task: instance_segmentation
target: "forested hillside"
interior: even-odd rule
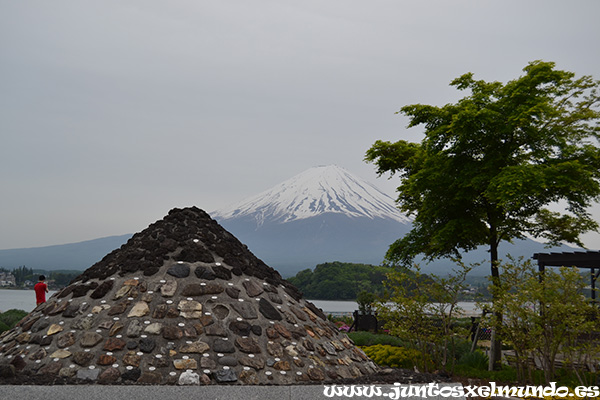
[[[318,264],[313,270],[309,269],[302,270],[295,276],[287,279],[293,284],[301,290],[306,298],[318,300],[354,300],[360,291],[365,290],[371,293],[375,293],[379,294],[383,292],[383,286],[382,282],[385,278],[385,274],[390,270],[386,267],[364,264],[336,262]]]

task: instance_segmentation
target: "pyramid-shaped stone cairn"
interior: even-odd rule
[[[370,374],[378,368],[311,303],[305,300],[297,289],[251,253],[247,248],[199,208],[173,209],[166,217],[133,236],[125,245],[109,254],[29,314],[13,329],[0,336],[0,364],[12,364],[17,371],[33,375],[42,374],[102,383],[179,384],[272,384],[323,383]]]

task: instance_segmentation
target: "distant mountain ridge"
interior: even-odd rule
[[[103,258],[107,254],[113,250],[118,248],[130,238],[133,234],[125,234],[100,238],[74,243],[40,247],[0,250],[0,267],[11,269],[24,265],[30,268],[52,270],[64,269],[77,270],[84,270]]]

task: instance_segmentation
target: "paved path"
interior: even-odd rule
[[[329,397],[324,394],[325,386],[216,386],[131,386],[121,385],[117,386],[95,385],[67,385],[47,386],[5,385],[0,387],[0,398],[9,400],[169,400],[293,400],[336,399],[389,399],[395,397],[389,395],[394,393],[393,385],[387,385],[375,386],[381,389],[381,396],[337,396]],[[461,384],[444,384],[439,386],[459,388]],[[405,400],[409,398],[423,400],[421,396],[401,397]],[[445,399],[450,397],[436,396],[427,399]],[[413,385],[414,388],[422,388],[428,385]],[[451,397],[458,400],[465,397]]]

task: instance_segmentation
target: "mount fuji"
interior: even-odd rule
[[[256,228],[260,228],[264,223],[286,223],[321,216],[328,213],[341,214],[351,218],[387,219],[397,221],[404,224],[411,223],[409,219],[397,209],[392,198],[369,183],[351,174],[346,170],[335,165],[313,167],[283,182],[264,192],[244,200],[225,209],[214,211],[211,216],[218,220],[230,220],[243,218],[255,220]]]
[[[393,199],[369,183],[338,166],[330,165],[311,168],[261,193],[226,208],[210,212],[211,216],[249,247],[256,255],[275,268],[284,276],[290,276],[302,269],[311,268],[317,264],[328,261],[338,261],[377,264],[381,263],[389,245],[411,229],[411,220],[397,209]]]
[[[252,252],[286,277],[292,276],[302,269],[311,268],[320,263],[335,261],[380,265],[389,246],[412,229],[412,221],[397,208],[394,199],[367,182],[336,165],[314,167],[291,178],[270,189],[231,206],[210,213],[212,217],[249,247]],[[581,250],[567,246],[547,248],[543,243],[528,239],[501,244],[500,256],[505,258],[508,253],[515,257],[531,258],[534,253]],[[489,274],[489,253],[484,245],[476,250],[462,254],[465,263],[482,263],[470,274],[483,276]],[[427,263],[417,259],[425,272],[448,274],[455,266],[450,260],[442,259]]]

